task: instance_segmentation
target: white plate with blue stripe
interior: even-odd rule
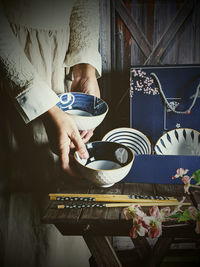
[[[187,128],[180,128],[178,129],[174,129],[165,133],[164,135],[159,138],[155,145],[155,153],[159,155],[192,155],[199,156],[200,154],[200,132],[197,131],[193,129]]]
[[[120,127],[122,128],[117,128],[110,131],[103,137],[102,141],[106,141],[119,143],[124,145],[132,149],[135,153],[136,154],[151,154],[151,144],[147,136],[138,130],[132,128]]]

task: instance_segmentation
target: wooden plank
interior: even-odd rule
[[[200,50],[199,46],[200,42],[200,17],[199,13],[200,7],[200,1],[196,0],[198,1],[195,1],[195,8],[193,14],[191,26],[192,26],[193,34],[193,39],[191,40],[193,45],[193,49],[192,50],[193,54],[192,61],[193,64],[199,64],[200,60]]]
[[[169,44],[173,39],[182,25],[188,17],[189,16],[191,15],[193,8],[193,1],[191,0],[189,0],[184,3],[184,4],[180,9],[175,17],[163,35],[160,40],[151,53],[148,57],[144,64],[145,65],[150,64],[154,64],[158,63],[163,54],[167,48]]]
[[[112,71],[115,71],[116,69],[116,24],[115,7],[115,1],[113,0],[111,0],[111,9],[110,7],[111,13],[111,49],[112,47],[111,52],[111,67]]]
[[[57,209],[57,205],[60,204],[56,201],[50,201],[49,199],[50,205],[43,217],[42,220],[45,223],[51,222],[63,221],[67,220],[72,223],[72,222],[76,223],[78,222],[81,215],[82,210],[80,209],[67,209],[61,210]],[[63,194],[64,192],[77,193],[89,193],[89,188],[84,186],[87,186],[87,184],[85,185],[83,181],[82,187],[80,181],[79,182],[79,186],[81,187],[76,186],[78,181],[74,181],[69,186],[68,190],[64,188],[62,190]]]
[[[184,194],[184,188],[183,184],[166,184],[168,185],[162,184],[156,184],[154,185],[155,191],[155,195],[160,194],[164,196],[177,196],[175,197],[179,199],[178,200],[182,199],[182,197]]]
[[[122,266],[116,254],[109,241],[108,237],[98,236],[93,236],[83,235],[84,239],[90,251],[93,256],[98,267],[122,267]]]
[[[152,49],[152,47],[151,45],[144,34],[127,9],[122,0],[115,0],[115,6],[116,10],[120,16],[126,26],[130,32],[133,38],[136,42],[143,53],[147,58],[151,53]]]
[[[96,208],[92,209],[88,208],[89,209],[84,209],[81,215],[81,216],[80,220],[83,222],[92,218],[94,221],[95,217],[96,219],[100,219],[102,221],[115,221],[119,220],[119,216],[120,212],[119,211],[123,208],[110,208],[112,209],[106,208],[101,208],[103,209]],[[91,194],[121,194],[122,192],[123,185],[122,183],[118,183],[113,186],[109,188],[103,188],[93,187],[90,191]]]
[[[135,247],[135,249],[140,258],[142,262],[142,263],[144,267],[149,259],[150,254],[151,256],[152,250],[152,249],[146,238],[138,236],[136,239],[132,239],[132,241]]]
[[[196,186],[192,185],[189,190],[190,190],[190,197],[192,201],[194,206],[197,207],[200,205],[200,186]]]
[[[154,247],[150,257],[149,256],[148,262],[146,266],[151,267],[160,266],[169,249],[171,244],[172,244],[173,240],[173,238],[165,238],[159,237],[159,238],[156,243]]]
[[[99,11],[100,9],[100,36],[99,40],[100,52],[102,60],[102,69],[108,71],[108,72],[111,71],[111,32],[110,9],[110,1],[102,0],[103,1],[99,1],[100,6]]]

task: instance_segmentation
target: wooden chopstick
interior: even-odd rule
[[[150,202],[155,201],[159,203],[162,202],[170,201],[174,201],[177,202],[177,199],[173,197],[166,197],[158,196],[154,197],[148,196],[143,196],[146,198],[139,198],[139,195],[122,195],[94,194],[75,194],[55,193],[51,193],[50,195],[49,193],[50,200],[80,200],[104,202],[124,202],[128,203],[143,202]]]
[[[130,203],[103,203],[105,204],[84,205],[84,207],[80,205],[72,205],[74,204],[68,205],[57,205],[57,208],[60,209],[69,208],[67,209],[74,208],[92,208],[97,207],[101,208],[104,207],[108,208],[117,207],[129,207],[130,205]],[[140,202],[142,203],[137,203],[138,205],[143,206],[175,206],[179,204],[169,201],[167,202],[166,200],[166,203],[160,203],[154,202],[150,203],[146,203]],[[184,203],[181,205],[186,206],[188,206],[192,204],[190,203]]]

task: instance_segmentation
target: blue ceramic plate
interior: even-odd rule
[[[160,137],[155,146],[155,150],[156,154],[161,155],[196,155],[196,156],[200,155],[200,134],[198,131],[188,128],[178,128],[180,129],[175,129],[167,132],[161,137]]]

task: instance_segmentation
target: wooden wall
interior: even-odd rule
[[[109,113],[101,128],[101,135],[114,127],[129,126],[129,72],[130,66],[141,65],[186,64],[200,64],[200,1],[192,0],[107,0],[100,1],[101,21],[101,34],[100,49],[103,61],[103,74],[101,79],[99,80],[102,92],[102,97],[108,102],[110,109]]]

